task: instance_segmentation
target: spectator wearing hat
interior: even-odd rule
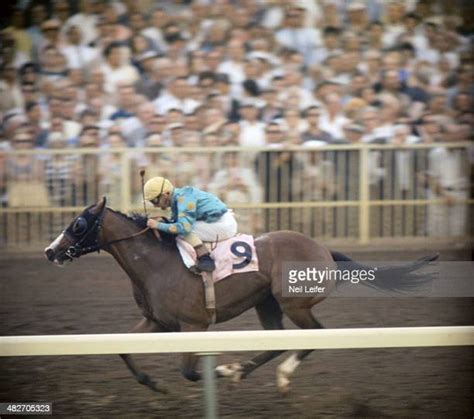
[[[344,137],[341,141],[349,144],[353,144],[360,143],[363,135],[364,133],[364,128],[363,126],[353,122],[350,122],[343,126]]]
[[[192,42],[199,46],[200,51],[208,52],[212,51],[218,47],[224,47],[229,38],[230,22],[224,19],[217,19],[209,25],[206,29],[201,31],[193,40]]]
[[[145,70],[146,65],[149,71],[153,64],[153,60],[159,56],[156,50],[153,49],[152,42],[142,34],[134,34],[130,40],[131,58],[132,64],[136,66],[142,75]]]
[[[48,19],[41,24],[42,38],[43,38],[42,42],[39,47],[39,58],[41,59],[43,52],[47,47],[52,46],[58,48],[62,46],[63,38],[60,32],[61,26],[61,22],[57,19]]]
[[[364,34],[367,29],[368,25],[368,17],[367,13],[366,6],[363,2],[357,1],[353,1],[348,4],[346,9],[347,15],[347,22],[350,30],[355,32],[359,34]]]
[[[262,20],[262,26],[266,28],[272,29],[276,29],[282,26],[285,16],[285,9],[288,3],[284,0],[274,0],[268,3],[268,7],[266,7],[263,13]]]
[[[160,74],[159,59],[155,52],[151,51],[146,51],[140,58],[142,65],[143,72],[140,77],[135,83],[135,88],[137,93],[144,96],[153,101],[159,96],[163,88],[163,80]]]
[[[322,17],[317,24],[322,27],[327,26],[338,28],[342,27],[343,25],[342,17],[338,9],[338,0],[324,0],[322,3]]]

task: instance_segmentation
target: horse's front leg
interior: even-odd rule
[[[127,367],[131,372],[139,383],[148,387],[153,391],[163,393],[167,395],[168,391],[165,387],[157,385],[149,376],[141,371],[136,365],[130,354],[120,354],[121,359],[124,361]],[[160,325],[153,321],[149,319],[143,318],[137,325],[130,330],[130,333],[142,333],[165,332],[166,330]]]
[[[182,353],[181,374],[187,379],[191,381],[196,381],[201,380],[202,374],[196,370],[197,365],[199,361],[199,357],[193,353]],[[208,325],[199,325],[181,324],[181,332],[190,332],[203,331],[207,330]]]

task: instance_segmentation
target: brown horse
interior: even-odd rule
[[[147,218],[137,214],[128,216],[107,208],[105,197],[100,202],[85,209],[45,250],[48,260],[61,264],[85,254],[103,249],[112,255],[131,279],[135,300],[142,312],[144,318],[130,331],[134,333],[192,331],[205,331],[212,324],[206,308],[202,281],[184,266],[174,241],[158,240],[151,230],[145,230]],[[216,283],[216,322],[224,322],[255,306],[261,325],[266,329],[283,329],[282,316],[287,315],[298,327],[307,329],[324,327],[312,316],[311,308],[326,297],[330,291],[315,297],[286,298],[282,296],[282,261],[328,262],[328,266],[335,266],[338,261],[351,261],[346,256],[329,250],[315,241],[297,232],[281,231],[265,234],[255,240],[259,263],[259,271],[232,275]],[[217,376],[232,376],[234,380],[246,377],[255,369],[279,355],[285,351],[265,351],[244,363],[216,367]],[[301,362],[312,350],[298,351],[279,366],[276,373],[279,390],[286,391],[289,385],[289,377]],[[155,391],[166,392],[165,388],[156,384],[149,376],[140,371],[129,354],[121,354],[122,359],[138,381]],[[188,380],[197,381],[202,376],[196,369],[198,358],[193,354],[183,354],[182,373]],[[382,287],[402,289],[410,284],[410,273],[419,267],[420,263],[411,265],[401,272],[396,285],[391,281],[381,281]]]

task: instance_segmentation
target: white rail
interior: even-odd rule
[[[174,333],[71,335],[45,336],[16,336],[0,337],[0,356],[82,355],[133,353],[162,353],[193,352],[208,353],[235,351],[316,349],[394,348],[401,347],[474,346],[474,326],[458,326],[454,327],[422,327],[309,330],[255,331],[200,332]]]
[[[112,334],[41,336],[16,336],[0,337],[0,356],[83,355],[134,353],[153,353],[196,352],[203,356],[203,366],[205,413],[206,419],[218,419],[218,405],[214,371],[215,367],[214,356],[217,352],[261,350],[382,348],[461,346],[474,346],[474,326],[449,327],[371,328],[349,329],[261,331],[202,332],[150,334]]]

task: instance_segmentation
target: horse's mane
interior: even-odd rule
[[[132,222],[141,229],[145,229],[147,226],[148,217],[142,214],[136,212],[132,212],[132,213],[128,215],[119,211],[110,209],[111,211],[122,218]],[[175,241],[176,237],[172,234],[159,231],[159,234],[163,244],[173,247],[175,246]]]
[[[110,210],[112,211],[116,214],[123,218],[133,222],[140,228],[143,229],[147,227],[147,222],[148,218],[144,215],[136,212],[133,212],[129,215],[126,214],[116,210]]]

